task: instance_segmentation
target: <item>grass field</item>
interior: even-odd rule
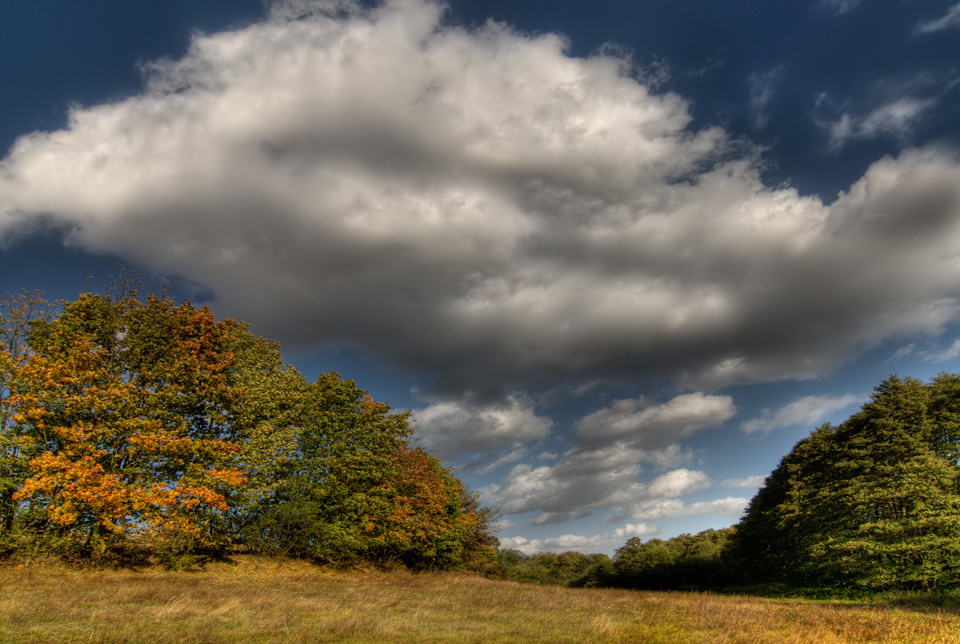
[[[0,567],[0,641],[9,642],[493,642],[769,642],[777,644],[851,642],[960,642],[960,615],[954,613],[841,603],[761,599],[753,597],[540,587],[458,574],[413,574],[406,572],[331,572],[293,561],[284,563],[241,557],[230,563],[210,564],[204,572],[169,572],[158,569],[79,571],[48,566]]]

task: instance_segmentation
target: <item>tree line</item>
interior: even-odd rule
[[[48,553],[84,561],[153,556],[172,566],[187,565],[211,554],[240,551],[307,558],[328,564],[396,563],[415,568],[467,568],[538,583],[666,589],[719,589],[749,585],[868,590],[907,589],[934,591],[960,587],[960,374],[942,374],[928,382],[893,376],[877,386],[870,401],[841,425],[824,424],[798,443],[766,480],[736,527],[662,540],[631,539],[612,557],[571,553],[528,556],[497,547],[491,532],[492,515],[434,455],[414,445],[409,413],[397,413],[333,371],[311,381],[283,361],[278,343],[252,334],[244,323],[216,319],[208,309],[129,291],[120,295],[85,294],[54,309],[39,294],[10,297],[0,304],[0,557]]]
[[[416,568],[489,568],[497,564],[489,512],[435,456],[413,444],[409,413],[397,413],[333,371],[310,381],[283,360],[277,343],[253,334],[242,322],[215,319],[210,310],[152,295],[142,299],[134,290],[119,295],[85,294],[54,309],[38,294],[13,295],[0,305],[0,556],[46,553],[83,560],[152,555],[173,566],[188,565],[211,553],[246,552],[302,557],[329,564],[396,563]]]
[[[699,590],[773,592],[857,593],[895,590],[939,592],[960,588],[960,375],[943,373],[928,382],[893,375],[876,387],[871,399],[841,425],[823,424],[798,443],[767,478],[736,526],[663,540],[632,538],[609,559],[602,555],[552,554],[525,555],[516,551],[499,551],[499,561],[510,578],[537,583],[664,590]]]
[[[657,589],[724,589],[728,588],[807,589],[865,592],[895,590],[938,592],[960,587],[960,375],[943,373],[928,382],[893,375],[876,387],[870,401],[840,425],[823,424],[798,443],[767,478],[736,526],[723,530],[645,542],[634,538],[617,551],[608,585]]]

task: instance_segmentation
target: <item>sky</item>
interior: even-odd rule
[[[823,422],[842,422],[892,373],[925,379],[960,367],[960,5],[953,0],[676,0],[668,3],[619,0],[389,0],[379,3],[338,0],[171,0],[161,3],[9,0],[0,12],[0,267],[0,293],[40,288],[53,298],[72,299],[125,271],[250,325],[254,332],[280,341],[285,357],[308,377],[334,369],[400,411],[412,409],[417,442],[437,454],[488,504],[500,508],[500,545],[525,551],[613,552],[631,538],[666,538],[734,524],[764,479],[796,442]]]

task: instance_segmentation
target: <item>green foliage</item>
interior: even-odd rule
[[[960,414],[960,381],[956,375],[942,374],[930,383],[893,376],[877,387],[870,402],[840,426],[824,425],[796,445],[767,480],[742,519],[728,553],[752,581],[781,580],[800,585],[826,585],[877,590],[890,589],[938,590],[960,585],[960,471],[958,465]]]
[[[408,414],[392,414],[387,405],[375,402],[351,380],[345,380],[335,373],[321,374],[314,383],[308,383],[294,370],[281,364],[277,346],[247,338],[237,376],[246,391],[236,410],[235,421],[241,444],[241,461],[249,483],[236,492],[232,520],[227,524],[250,546],[262,552],[306,557],[340,565],[352,563],[383,549],[368,525],[382,523],[389,515],[395,493],[390,484],[395,475],[394,455],[409,434]],[[283,546],[272,543],[282,538]]]
[[[237,357],[235,381],[245,392],[233,410],[233,428],[241,446],[240,461],[248,482],[231,493],[231,508],[220,529],[254,551],[275,555],[305,557],[337,566],[351,565],[363,559],[381,562],[399,562],[415,568],[484,567],[493,556],[487,518],[460,482],[429,453],[405,447],[411,432],[408,413],[392,413],[389,406],[375,401],[353,381],[332,372],[320,375],[311,383],[282,362],[278,346],[238,328],[234,347]]]
[[[646,542],[637,537],[631,538],[624,546],[617,550],[614,560],[614,576],[608,584],[621,587],[651,589],[704,589],[720,587],[727,583],[730,574],[721,553],[734,532],[731,527],[721,530],[707,530],[694,535],[684,534],[668,540],[653,539]]]
[[[406,447],[410,436],[409,413],[395,413],[338,373],[321,374],[311,383],[282,360],[278,344],[250,333],[246,325],[229,320],[217,322],[209,311],[151,296],[144,302],[132,292],[115,296],[86,294],[62,305],[58,316],[38,315],[45,303],[34,295],[9,299],[0,311],[0,557],[32,549],[69,557],[107,557],[108,553],[140,551],[145,544],[163,565],[175,569],[196,567],[212,549],[241,548],[277,556],[296,556],[334,565],[352,565],[362,560],[401,563],[418,568],[484,567],[495,566],[490,514],[432,454]]]
[[[602,554],[582,554],[577,552],[547,553],[528,555],[516,550],[508,549],[497,550],[497,560],[505,576],[514,580],[542,585],[561,585],[581,588],[606,587],[614,573],[610,558]]]

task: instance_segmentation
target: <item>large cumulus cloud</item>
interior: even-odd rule
[[[936,332],[957,314],[959,165],[942,150],[915,151],[880,161],[834,205],[760,182],[752,153],[733,157],[726,133],[714,128],[691,131],[686,102],[673,94],[656,94],[631,75],[628,62],[611,56],[571,59],[560,36],[526,36],[494,23],[475,30],[445,24],[441,7],[425,0],[395,0],[368,10],[347,2],[282,3],[266,21],[238,31],[196,37],[184,59],[148,64],[144,92],[125,101],[73,110],[65,130],[27,134],[16,143],[0,168],[0,234],[11,235],[41,219],[67,230],[70,242],[90,250],[115,252],[162,271],[178,273],[210,288],[224,310],[287,342],[349,341],[405,366],[440,374],[447,392],[515,385],[540,377],[637,379],[658,374],[696,387],[822,374],[871,344],[900,333]]]

